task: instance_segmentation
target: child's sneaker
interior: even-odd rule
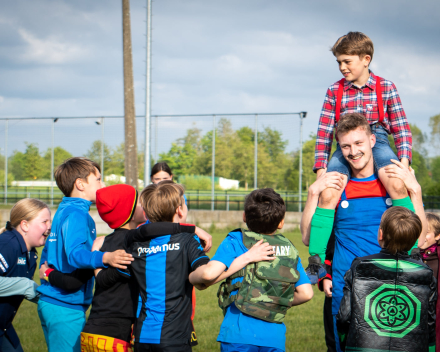
[[[308,258],[309,264],[305,271],[312,285],[314,285],[318,283],[320,279],[326,276],[327,272],[326,267],[325,269],[324,263],[323,265],[320,258],[318,254],[311,256]]]

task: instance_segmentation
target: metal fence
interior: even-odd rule
[[[215,191],[213,197],[211,191],[201,190],[190,190],[185,192],[186,197],[189,210],[222,210],[227,211],[244,210],[244,202],[246,195],[250,192],[240,191]],[[26,197],[41,199],[47,203],[56,206],[61,202],[63,195],[59,189],[55,187],[52,198],[50,187],[37,187],[27,186],[23,187],[9,186],[8,193],[7,203],[12,204]],[[306,193],[301,194],[301,203],[297,192],[277,190],[285,202],[287,211],[298,211],[298,209],[304,207],[307,195]],[[440,196],[423,196],[424,207],[428,211],[440,211]],[[4,194],[0,190],[0,200],[5,201]],[[0,189],[4,189],[4,185],[0,185]]]
[[[224,191],[215,191],[213,198],[211,191],[199,190],[192,190],[185,193],[189,210],[211,210],[214,203],[214,210],[234,211],[235,210],[244,210],[244,202],[246,195],[250,192]],[[23,198],[36,198],[42,200],[48,204],[52,204],[56,206],[62,201],[63,195],[58,188],[54,189],[53,197],[51,197],[51,187],[36,187],[28,186],[22,187],[10,186],[8,189],[8,204],[13,204]],[[298,194],[290,191],[278,191],[285,202],[287,211],[298,211]],[[302,205],[306,204],[303,197]],[[306,198],[306,193],[302,195]]]
[[[40,188],[13,187],[8,180],[8,176],[19,168],[17,157],[12,164],[11,157],[20,153],[24,154],[32,146],[37,149],[39,154],[45,161],[42,165],[45,170],[40,170],[46,180],[53,181],[53,171],[59,162],[62,152],[58,147],[74,156],[92,154],[101,166],[104,177],[114,161],[111,157],[124,141],[124,119],[120,116],[103,116],[99,117],[32,117],[22,118],[6,117],[0,118],[0,136],[4,136],[3,144],[0,138],[0,154],[4,160],[0,165],[0,172],[4,171],[4,185],[1,189],[0,196],[4,203],[11,203],[24,196],[32,195],[56,205],[62,195],[55,185],[45,191]],[[302,151],[302,121],[306,116],[305,112],[292,113],[219,114],[173,115],[153,115],[151,119],[150,134],[150,155],[153,162],[159,161],[161,154],[171,152],[173,145],[178,145],[186,138],[190,138],[189,131],[197,131],[206,148],[206,139],[209,139],[210,157],[206,161],[204,176],[208,173],[212,180],[210,193],[211,209],[226,208],[240,208],[242,201],[232,197],[229,202],[217,197],[214,182],[216,176],[225,177],[220,166],[225,155],[219,149],[220,137],[229,130],[245,132],[252,135],[254,146],[245,163],[251,166],[252,179],[248,181],[250,189],[258,188],[261,171],[258,166],[261,156],[259,141],[259,135],[269,129],[278,132],[280,137],[285,143],[285,152]],[[145,117],[137,117],[137,144],[141,154],[145,149]],[[26,179],[40,177],[34,176],[30,171],[43,167],[32,163],[32,155],[27,155],[28,159],[23,159],[27,164]],[[299,186],[301,182],[302,172],[298,170],[298,184],[287,191],[296,194],[297,210],[301,211],[302,206],[298,199]],[[204,208],[207,203],[198,196],[198,206]],[[143,175],[143,167],[139,164],[139,171],[144,180],[148,180],[148,175]],[[194,207],[195,201],[190,197],[190,206]],[[123,153],[120,157],[123,164]]]

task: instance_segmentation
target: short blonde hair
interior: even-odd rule
[[[332,47],[331,50],[334,56],[341,55],[356,55],[362,57],[368,55],[373,59],[374,50],[374,46],[372,41],[369,37],[364,34],[360,32],[350,32],[345,35],[340,37]]]
[[[48,205],[40,200],[31,198],[26,198],[17,202],[13,207],[10,212],[10,219],[9,221],[11,228],[17,228],[23,219],[28,222],[36,218],[41,210],[45,209],[49,209]],[[0,233],[4,232],[9,229],[5,227],[0,229]]]
[[[440,235],[440,217],[437,215],[433,213],[427,212],[426,215],[426,217],[428,225],[428,231],[434,233],[434,237],[438,237],[436,236]]]
[[[172,222],[177,209],[184,204],[184,189],[182,185],[177,184],[170,180],[166,180],[156,184],[151,184],[142,191],[140,197],[140,202],[149,221],[154,222]]]
[[[422,231],[422,224],[418,215],[406,208],[399,206],[394,206],[384,212],[380,225],[380,229],[382,229],[384,246],[391,254],[396,254],[397,252],[408,251],[411,249],[419,237]]]

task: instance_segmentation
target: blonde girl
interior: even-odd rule
[[[0,229],[0,352],[23,351],[18,337],[12,325],[13,320],[20,305],[24,298],[36,302],[38,298],[36,290],[38,286],[32,279],[36,268],[38,256],[35,248],[43,246],[50,232],[51,224],[51,214],[47,204],[37,199],[26,198],[17,202],[11,210],[9,220],[4,228]]]

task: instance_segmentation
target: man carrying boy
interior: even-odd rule
[[[335,240],[335,248],[332,266],[332,276],[324,280],[323,287],[327,296],[332,296],[332,311],[334,317],[338,312],[344,284],[343,277],[355,258],[378,253],[381,249],[377,239],[377,233],[382,215],[392,204],[388,194],[375,173],[373,151],[376,140],[365,117],[356,113],[341,116],[338,127],[337,133],[343,156],[349,164],[352,176],[343,192],[338,205],[334,224]],[[307,201],[301,221],[301,228],[304,244],[309,245],[310,234],[309,230],[311,221],[316,221],[314,214],[317,209],[317,201],[322,191],[328,187],[333,187],[337,189],[341,187],[341,178],[336,172],[322,174],[315,183],[310,187]],[[424,242],[426,230],[426,221],[424,213],[420,186],[415,178],[406,167],[396,160],[393,165],[385,168],[388,177],[397,178],[404,183],[410,194],[416,212],[422,220],[423,228],[418,241],[411,244],[416,246]],[[361,155],[353,161],[352,155]],[[324,252],[328,243],[324,243]]]
[[[269,188],[252,191],[246,198],[243,219],[250,231],[240,229],[232,231],[220,245],[215,255],[207,265],[201,266],[190,275],[190,281],[195,285],[210,285],[228,277],[226,282],[221,285],[218,293],[220,306],[225,314],[217,341],[221,342],[221,352],[229,351],[276,352],[285,351],[285,339],[286,327],[283,322],[287,310],[292,307],[309,301],[313,296],[313,290],[301,264],[297,250],[289,240],[275,232],[284,226],[285,206],[281,196]],[[273,248],[273,256],[265,258],[264,262],[253,264],[249,261],[245,261],[249,248],[255,243],[259,244],[263,240]],[[253,297],[247,299],[247,293]],[[235,259],[242,257],[242,261]]]
[[[437,295],[436,282],[432,270],[420,261],[409,257],[408,252],[422,231],[422,224],[419,217],[408,209],[401,207],[391,207],[383,215],[378,234],[378,241],[382,249],[380,253],[355,259],[344,277],[345,282],[344,293],[336,320],[339,333],[345,335],[346,345],[345,351],[405,351],[418,352],[435,351],[435,311]]]
[[[79,268],[90,269],[102,268],[108,265],[123,269],[134,259],[123,250],[112,252],[91,252],[93,242],[96,237],[95,223],[88,212],[91,204],[96,201],[96,192],[103,187],[99,165],[87,158],[75,157],[67,160],[56,169],[55,176],[56,183],[65,196],[60,204],[53,221],[51,232],[41,256],[41,263],[47,262],[50,267],[65,273],[70,273]],[[69,293],[44,281],[38,290],[41,294],[38,306],[38,311],[49,352],[63,351],[61,352],[80,351],[80,335],[85,323],[85,313],[92,301],[94,281],[93,277],[79,290]]]
[[[315,151],[315,162],[314,169],[318,178],[325,172],[336,172],[342,175],[343,188],[326,188],[319,197],[319,205],[312,220],[310,239],[310,254],[319,256],[324,263],[325,253],[322,248],[327,242],[332,230],[336,207],[346,184],[351,175],[350,166],[343,154],[340,142],[329,163],[330,154],[333,141],[333,129],[338,126],[340,117],[348,113],[359,113],[365,116],[376,139],[373,151],[375,166],[380,180],[390,197],[393,205],[399,205],[414,210],[403,182],[399,179],[387,177],[384,167],[392,164],[391,159],[398,160],[407,168],[411,160],[412,138],[409,126],[395,85],[391,82],[373,74],[368,68],[373,57],[374,49],[371,39],[359,32],[350,32],[338,39],[331,50],[337,60],[339,68],[344,78],[329,87],[324,102],[319,123]],[[389,144],[388,137],[389,133],[393,136],[397,150],[398,157],[393,152]],[[351,154],[349,159],[358,164],[362,154]]]

